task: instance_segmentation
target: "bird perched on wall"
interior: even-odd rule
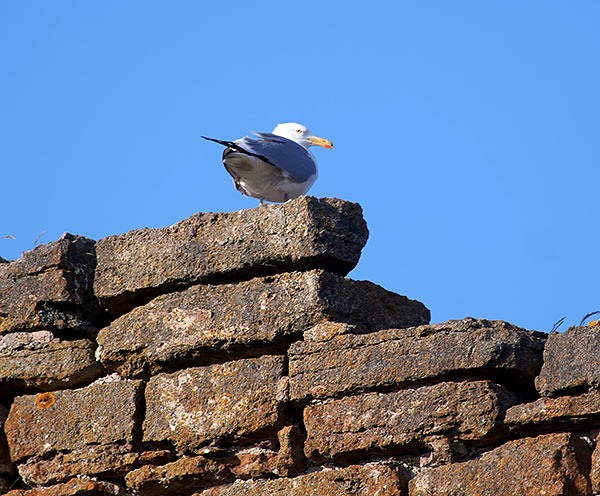
[[[242,194],[259,199],[261,206],[264,201],[277,202],[284,202],[307,193],[314,183],[318,175],[318,169],[316,159],[308,148],[315,145],[333,149],[333,144],[328,140],[313,135],[305,126],[295,123],[284,123],[276,126],[272,133],[252,132],[258,139],[247,136],[234,141],[224,141],[203,136],[201,137],[228,147],[224,150],[222,159],[226,169],[232,177],[235,186]]]

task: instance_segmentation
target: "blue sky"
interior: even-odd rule
[[[0,256],[11,259],[32,248],[41,232],[41,242],[55,241],[65,231],[97,239],[137,228],[168,226],[198,211],[231,211],[255,207],[258,201],[238,194],[220,161],[221,147],[202,140],[199,135],[235,140],[252,130],[269,131],[279,122],[297,121],[336,144],[336,150],[315,149],[321,174],[310,194],[360,202],[370,229],[370,238],[352,278],[367,279],[427,304],[435,322],[468,316],[504,320],[532,329],[549,330],[560,317],[575,325],[585,313],[600,309],[599,275],[600,77],[600,1],[525,1],[334,2],[66,1],[0,1],[0,167],[1,179]]]

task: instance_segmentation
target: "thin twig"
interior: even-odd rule
[[[585,321],[590,317],[595,315],[600,314],[600,311],[594,311],[584,316],[581,321],[579,325],[579,326],[583,326],[585,325]]]
[[[43,232],[39,234],[34,242],[34,248],[39,244],[41,237],[48,231],[43,231]]]
[[[566,318],[566,316],[560,319],[556,322],[554,324],[551,331],[549,332],[552,333],[557,332],[558,328],[563,324]]]

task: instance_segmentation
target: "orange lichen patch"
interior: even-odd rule
[[[600,319],[596,319],[598,320],[593,320],[588,323],[588,326],[600,326]]]
[[[39,393],[36,399],[36,403],[39,409],[44,409],[51,407],[55,402],[55,398],[54,395],[50,392]]]

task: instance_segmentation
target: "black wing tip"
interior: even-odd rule
[[[232,146],[233,143],[229,141],[220,140],[208,137],[201,135],[201,138],[220,144],[224,146]]]

